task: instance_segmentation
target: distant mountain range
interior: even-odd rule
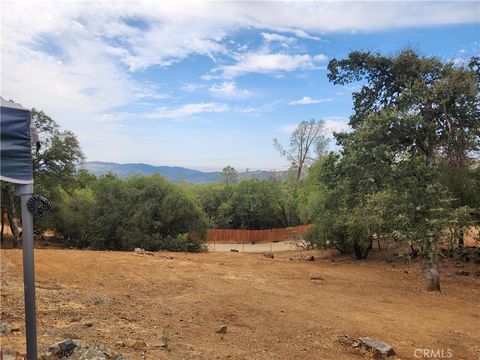
[[[221,172],[217,171],[211,172],[200,171],[182,167],[160,166],[156,166],[140,163],[133,163],[123,164],[108,162],[86,162],[83,167],[97,176],[103,175],[108,173],[112,173],[123,178],[138,174],[146,176],[156,174],[160,174],[169,180],[177,182],[184,181],[190,183],[208,183],[220,181],[220,176]],[[239,179],[251,178],[258,179],[266,179],[272,173],[268,171],[258,170],[239,173]],[[282,171],[275,173],[279,176],[284,176],[285,172]]]

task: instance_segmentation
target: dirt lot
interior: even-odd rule
[[[237,250],[240,252],[258,253],[267,252],[290,251],[300,249],[297,242],[291,241],[285,241],[281,242],[258,243],[254,244],[249,243],[241,244],[224,244],[208,243],[207,246],[208,250],[212,252],[229,252],[233,249]]]
[[[442,294],[425,293],[420,263],[405,265],[398,259],[386,262],[383,253],[375,252],[368,262],[357,262],[345,257],[333,257],[315,252],[290,252],[276,253],[275,259],[266,259],[259,254],[239,253],[211,253],[195,254],[157,253],[153,256],[142,256],[134,253],[36,249],[39,350],[54,342],[74,337],[89,341],[99,340],[113,349],[116,342],[139,338],[150,345],[144,357],[152,359],[362,359],[368,356],[357,349],[342,345],[338,340],[340,336],[368,336],[388,342],[394,347],[400,359],[415,359],[415,349],[449,349],[454,353],[452,359],[480,359],[480,278],[473,275],[480,265],[450,262],[442,265]],[[20,250],[1,250],[1,319],[12,326],[18,326],[21,330],[1,337],[2,347],[10,351],[24,351],[22,263]],[[142,353],[129,348],[117,348],[116,351],[141,360]],[[169,337],[169,350],[153,347],[162,341]],[[228,326],[227,334],[221,335],[215,332],[223,323]],[[308,253],[318,257],[312,263],[300,259]],[[471,271],[469,276],[454,275],[459,269]],[[324,280],[312,282],[310,275],[320,275]]]

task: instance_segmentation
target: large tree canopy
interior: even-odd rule
[[[394,56],[355,51],[343,60],[332,59],[329,64],[329,79],[336,84],[358,83],[361,89],[353,94],[354,112],[350,119],[351,132],[335,134],[338,143],[341,147],[341,156],[331,155],[321,161],[321,171],[311,172],[318,195],[315,221],[317,226],[310,236],[322,245],[332,245],[343,251],[352,248],[359,259],[366,256],[374,238],[388,237],[418,246],[427,259],[430,290],[439,290],[438,272],[435,266],[439,240],[448,233],[463,233],[456,230],[472,223],[475,211],[480,205],[471,192],[478,182],[478,164],[473,164],[480,148],[480,103],[478,59],[473,59],[467,64],[459,65],[436,58],[421,56],[409,48]],[[467,180],[461,184],[455,181],[457,175]]]
[[[444,62],[439,58],[421,56],[410,48],[402,51],[396,56],[386,56],[369,52],[351,52],[347,59],[340,60],[332,59],[328,66],[329,72],[328,77],[333,83],[342,85],[354,82],[360,82],[362,86],[360,91],[353,93],[354,113],[350,120],[350,126],[355,130],[366,121],[369,115],[385,110],[391,110],[389,121],[385,125],[387,140],[394,143],[398,150],[414,154],[421,153],[427,162],[431,166],[436,156],[440,156],[452,166],[462,166],[470,154],[479,150],[480,122],[480,108],[478,66],[478,60],[472,59],[468,65],[457,66],[452,62]],[[341,143],[346,136],[340,136]]]
[[[79,143],[75,135],[71,131],[65,130],[61,130],[59,125],[50,117],[43,112],[32,108],[31,113],[31,118],[34,122],[40,138],[41,146],[38,152],[34,147],[32,150],[33,164],[33,172],[36,192],[44,195],[53,200],[59,200],[63,195],[59,189],[64,188],[69,189],[73,188],[73,180],[77,167],[81,164],[84,159]],[[17,247],[20,233],[16,225],[17,218],[15,201],[13,195],[14,187],[8,184],[2,184],[3,195],[2,198],[2,206],[7,214],[14,239],[13,244]],[[36,227],[40,226],[47,227],[51,226],[47,219],[43,219],[42,224],[35,223]]]

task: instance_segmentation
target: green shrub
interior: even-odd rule
[[[204,242],[200,239],[194,239],[190,237],[188,233],[183,233],[185,234],[180,234],[175,237],[169,236],[157,242],[158,250],[164,250],[178,252],[201,252],[206,250]]]

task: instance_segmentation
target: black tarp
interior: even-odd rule
[[[30,134],[30,111],[17,104],[1,99],[1,114],[0,118],[1,126],[1,141],[0,145],[1,161],[1,165],[0,180],[20,184],[33,184],[32,158]]]

